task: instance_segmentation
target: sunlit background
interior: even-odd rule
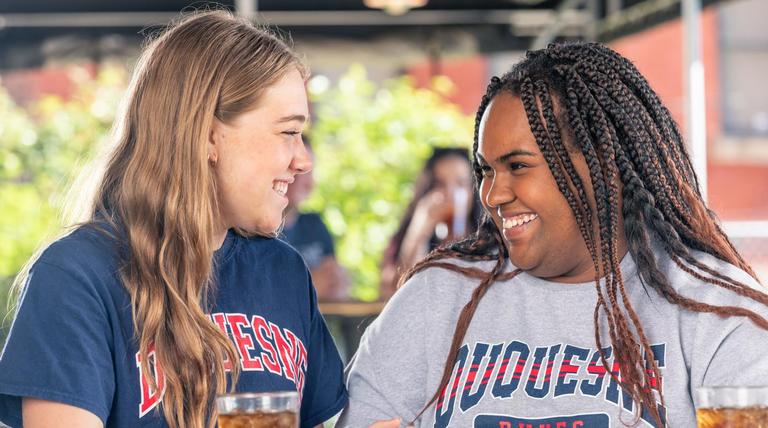
[[[764,282],[768,279],[768,83],[768,32],[763,21],[768,15],[767,0],[702,1],[696,0],[410,0],[257,0],[223,3],[224,7],[280,27],[311,66],[313,76],[308,84],[312,102],[312,124],[309,130],[316,154],[316,190],[304,208],[320,212],[335,238],[338,258],[352,275],[351,300],[377,301],[381,255],[411,195],[413,180],[433,146],[471,145],[475,109],[490,77],[505,72],[527,48],[544,46],[552,40],[579,39],[603,41],[635,62],[667,104],[688,138],[710,205],[719,216],[727,232]],[[5,313],[8,286],[22,265],[45,239],[54,238],[66,221],[61,206],[68,185],[108,136],[109,128],[143,38],[183,11],[205,7],[203,3],[178,0],[1,0],[0,7],[0,317]]]

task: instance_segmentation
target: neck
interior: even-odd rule
[[[601,252],[597,252],[599,273],[596,275],[594,264],[591,257],[587,257],[583,262],[575,266],[569,271],[557,276],[545,279],[553,282],[568,283],[584,283],[594,281],[596,276],[603,278],[608,273],[603,271],[603,262]],[[626,255],[628,251],[626,240],[619,240],[618,245],[617,252],[619,264]]]
[[[218,224],[215,228],[211,239],[211,243],[214,250],[215,251],[221,248],[225,240],[229,227],[223,224]]]

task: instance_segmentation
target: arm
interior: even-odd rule
[[[337,300],[345,298],[350,282],[349,276],[346,271],[337,261],[333,255],[324,258],[320,264],[314,268],[311,272],[313,283],[317,292],[318,299],[321,301],[332,300]]]
[[[346,379],[350,397],[349,402],[338,423],[338,427],[366,427],[377,422],[398,419],[408,423],[417,415],[426,401],[425,386],[427,379],[427,359],[429,355],[424,348],[425,323],[423,308],[430,292],[425,285],[426,275],[416,275],[391,299],[382,313],[366,331],[356,354],[347,368]]]
[[[86,410],[73,406],[56,402],[30,398],[24,398],[22,401],[22,407],[23,423],[26,428],[70,427],[89,428],[100,428],[104,426],[98,416]]]
[[[432,191],[426,195],[418,203],[411,221],[408,226],[399,252],[398,263],[403,271],[408,270],[426,255],[429,251],[429,241],[433,233],[438,222],[446,216],[446,212],[450,209],[450,203],[447,201],[443,192],[437,191]]]
[[[709,360],[705,359],[706,365],[697,364],[692,372],[692,381],[698,377],[699,381],[694,387],[703,386],[764,386],[768,377],[768,360],[765,356],[768,352],[768,331],[761,329],[749,320],[735,318],[729,321],[737,320],[740,322],[733,329],[723,328],[725,337],[719,343],[715,343],[716,349]]]
[[[310,296],[310,331],[307,346],[306,361],[306,381],[303,390],[300,414],[301,422],[301,427],[315,426],[328,420],[340,412],[346,404],[348,399],[347,392],[343,382],[343,365],[334,342],[318,309],[315,290],[310,286],[308,288]]]
[[[380,292],[380,299],[387,300],[397,291],[397,287],[400,277],[428,254],[430,241],[437,225],[440,220],[446,218],[451,209],[451,205],[441,191],[434,190],[425,195],[417,204],[410,222],[409,222],[396,256],[385,257],[381,269]]]
[[[0,359],[0,420],[11,426],[20,426],[25,419],[44,427],[47,420],[57,421],[66,415],[57,410],[76,406],[83,414],[96,415],[102,423],[108,419],[115,388],[114,368],[112,362],[111,333],[103,301],[90,280],[73,267],[64,269],[39,261],[33,268],[21,298],[18,311]],[[48,404],[42,407],[38,406],[41,402]]]

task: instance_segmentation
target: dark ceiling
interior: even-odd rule
[[[169,11],[174,12],[190,6],[203,6],[212,2],[176,0],[20,0],[3,0],[0,4],[0,13],[74,12],[157,11]],[[435,10],[446,10],[540,8],[551,9],[559,4],[561,0],[429,0],[426,6],[420,9]],[[258,9],[266,11],[326,11],[367,10],[362,0],[257,0]],[[225,0],[215,2],[230,7],[234,7],[234,0]]]
[[[404,37],[438,37],[441,31],[459,30],[473,34],[481,50],[487,52],[525,49],[548,28],[559,28],[548,36],[573,38],[590,37],[607,40],[639,30],[679,15],[680,1],[660,0],[429,0],[425,7],[412,10],[402,16],[392,16],[366,7],[361,0],[250,0],[256,4],[262,19],[291,33],[296,38],[317,36],[327,38],[366,40],[394,34]],[[0,69],[35,66],[44,60],[46,42],[64,37],[93,41],[95,46],[107,36],[116,36],[131,43],[140,41],[145,31],[167,22],[181,11],[208,7],[212,2],[180,0],[0,0]],[[235,0],[224,0],[216,3],[230,9],[235,9]],[[596,22],[589,34],[587,22]],[[705,6],[719,0],[703,0]]]

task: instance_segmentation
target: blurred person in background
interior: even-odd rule
[[[347,271],[336,261],[333,238],[318,213],[310,212],[299,212],[299,206],[312,192],[315,186],[313,173],[311,171],[305,174],[297,175],[293,184],[289,187],[286,195],[288,199],[282,237],[301,254],[310,270],[319,301],[347,300],[350,282]],[[309,139],[304,136],[304,144],[310,156],[314,157]]]
[[[380,290],[380,296],[385,301],[395,293],[400,276],[438,246],[447,242],[460,239],[475,231],[482,209],[474,192],[473,180],[471,166],[467,149],[456,147],[442,148],[438,147],[433,150],[415,184],[413,197],[406,209],[398,228],[384,252]]]
[[[182,19],[149,43],[136,66],[121,117],[115,122],[115,144],[84,221],[33,258],[17,280],[19,296],[15,318],[0,360],[0,421],[15,427],[75,426],[80,427],[213,427],[216,423],[215,396],[226,392],[297,391],[301,394],[300,427],[312,427],[332,418],[346,403],[341,361],[317,306],[309,272],[297,251],[275,237],[288,202],[285,194],[295,178],[312,170],[312,160],[300,138],[309,114],[305,83],[309,72],[287,44],[273,34],[225,11],[192,14]]]

